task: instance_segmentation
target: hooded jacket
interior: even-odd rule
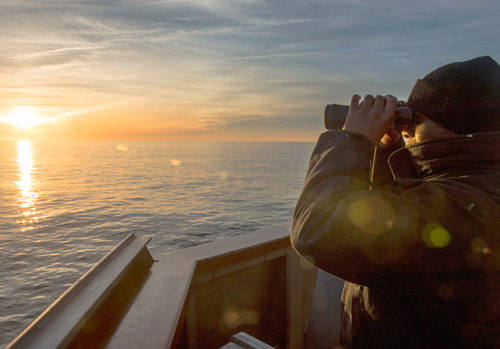
[[[292,245],[300,255],[320,268],[347,281],[342,296],[343,307],[342,344],[349,347],[366,348],[500,347],[500,132],[480,133],[418,143],[395,151],[394,147],[377,151],[375,166],[371,166],[374,150],[373,144],[364,136],[346,131],[327,131],[321,135],[312,154],[303,190],[294,212],[292,236]]]

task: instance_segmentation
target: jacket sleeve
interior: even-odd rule
[[[347,281],[368,286],[389,287],[402,291],[413,292],[425,290],[434,293],[447,280],[467,284],[474,281],[477,265],[471,260],[469,235],[473,235],[474,225],[478,226],[479,222],[467,209],[464,204],[450,195],[448,188],[457,189],[455,183],[425,181],[421,179],[396,180],[389,190],[370,190],[370,161],[373,156],[374,148],[370,141],[362,135],[337,130],[323,133],[320,137],[311,157],[303,190],[297,203],[293,218],[292,245],[302,257],[322,269]]]

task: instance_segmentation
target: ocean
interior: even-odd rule
[[[0,142],[0,347],[6,346],[94,264],[130,233],[153,238],[148,246],[153,253],[167,252],[286,223],[291,220],[295,204],[302,188],[309,158],[315,143],[283,142]]]

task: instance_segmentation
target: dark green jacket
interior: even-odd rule
[[[373,171],[371,164],[375,148],[365,136],[338,130],[322,133],[313,152],[303,190],[296,207],[293,221],[292,244],[299,254],[320,268],[347,281],[342,294],[344,323],[342,329],[343,344],[354,347],[385,348],[500,347],[500,132],[484,133],[418,143],[407,148],[378,150]]]

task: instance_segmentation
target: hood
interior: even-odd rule
[[[484,133],[466,134],[448,138],[420,142],[398,150],[391,155],[389,162],[395,178],[408,177],[408,166],[413,167],[412,172],[419,178],[442,174],[453,170],[454,172],[462,170],[466,170],[469,174],[473,171],[494,170],[500,171],[500,132],[486,132]]]

